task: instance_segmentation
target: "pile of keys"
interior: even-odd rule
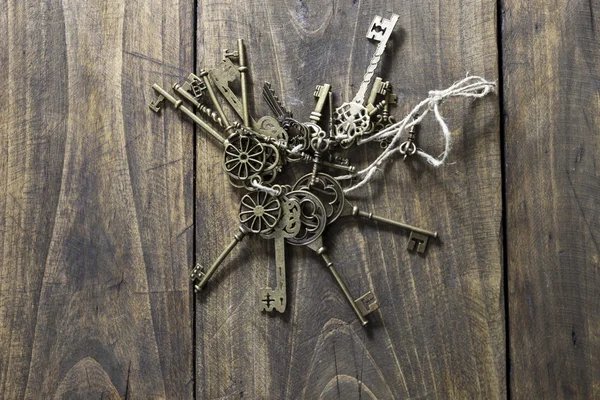
[[[287,304],[286,285],[285,244],[308,247],[321,257],[363,326],[368,324],[366,316],[380,307],[371,291],[355,299],[329,257],[323,242],[325,229],[343,216],[363,217],[409,230],[408,250],[424,253],[430,237],[437,237],[437,233],[377,216],[361,210],[346,199],[342,185],[326,170],[339,170],[351,173],[355,171],[347,158],[341,157],[339,153],[355,144],[356,140],[387,128],[395,122],[388,109],[397,101],[389,83],[378,77],[374,80],[367,102],[365,96],[381,57],[398,18],[394,13],[389,20],[375,16],[366,37],[378,42],[377,49],[370,63],[358,92],[353,100],[335,108],[330,84],[317,85],[315,92],[316,105],[305,123],[298,121],[279,99],[268,82],[264,84],[262,94],[273,114],[256,120],[249,115],[248,100],[248,69],[244,40],[238,40],[236,51],[225,50],[222,65],[212,70],[201,70],[199,75],[190,74],[184,83],[173,85],[174,96],[156,84],[152,86],[158,97],[149,105],[152,110],[158,113],[162,102],[166,100],[197,124],[223,147],[223,168],[232,186],[249,191],[241,199],[239,207],[239,229],[230,243],[207,270],[198,263],[190,274],[196,291],[201,291],[233,248],[249,234],[257,234],[266,239],[273,239],[275,243],[276,273],[276,287],[260,289],[258,302],[260,310],[284,312]],[[291,184],[276,183],[277,178],[286,167],[297,163],[312,163],[312,171]],[[401,147],[403,156],[412,156],[416,151],[416,131],[411,130],[408,139]],[[239,121],[229,121],[217,96],[217,91],[239,117]],[[237,81],[241,90],[241,100],[230,87]],[[329,122],[321,121],[326,104],[329,110]],[[384,147],[388,144],[383,140],[380,145]]]

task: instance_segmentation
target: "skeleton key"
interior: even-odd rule
[[[367,326],[368,322],[366,316],[379,308],[379,305],[375,297],[371,291],[369,291],[357,299],[354,299],[351,294],[343,279],[336,269],[333,263],[326,252],[326,249],[323,245],[323,239],[320,235],[318,239],[307,245],[309,248],[317,253],[323,260],[340,288],[350,304],[351,308],[355,313],[363,326]]]
[[[384,19],[379,16],[375,16],[370,26],[366,36],[369,39],[373,39],[379,43],[367,69],[360,87],[353,101],[360,104],[364,104],[364,97],[376,69],[390,37],[399,17],[399,16],[393,13],[390,19]]]
[[[250,232],[242,224],[239,229],[239,232],[234,235],[234,238],[226,248],[222,252],[205,273],[204,268],[199,262],[195,267],[190,274],[190,278],[194,284],[195,291],[198,292],[202,290],[214,273],[218,267],[229,254],[236,246]]]
[[[200,264],[196,265],[190,274],[190,278],[194,283],[195,292],[202,290],[219,266],[229,254],[244,237],[250,233],[269,234],[278,223],[281,217],[281,204],[278,198],[261,191],[256,191],[243,196],[240,205],[239,217],[241,224],[239,228],[240,232],[235,234],[234,238],[226,248],[221,253],[206,272]]]
[[[363,326],[367,325],[368,321],[365,317],[370,313],[376,310],[379,306],[372,293],[368,292],[364,295],[355,300],[351,295],[344,281],[337,271],[327,254],[323,242],[322,235],[328,220],[326,208],[317,196],[305,190],[293,190],[287,194],[289,198],[292,198],[298,202],[300,211],[301,228],[297,234],[292,237],[286,239],[288,243],[298,246],[306,246],[321,256],[342,291],[350,304],[352,309],[360,320]]]
[[[362,211],[356,206],[352,205],[345,197],[342,187],[335,178],[327,174],[319,172],[311,185],[309,183],[313,177],[309,174],[302,177],[296,182],[293,188],[295,190],[309,190],[317,195],[327,210],[328,225],[332,223],[342,216],[360,216],[397,227],[410,230],[409,242],[406,248],[410,251],[415,250],[420,253],[424,253],[430,237],[438,238],[438,233],[375,215]]]
[[[221,119],[225,124],[228,128],[230,124],[215,94],[208,72],[204,70],[200,70],[200,77],[202,80],[212,102],[215,108]]]
[[[283,214],[278,225],[271,235],[260,235],[268,239],[273,238],[275,243],[276,284],[276,289],[268,287],[262,289],[259,293],[259,309],[269,312],[275,310],[282,314],[285,311],[287,303],[286,282],[285,243],[285,239],[292,237],[298,234],[301,228],[300,215],[300,204],[295,200],[291,198],[286,198],[282,203]]]
[[[437,238],[439,233],[427,230],[404,223],[396,221],[390,219],[375,215],[372,214],[374,213],[361,211],[357,206],[354,206],[345,199],[344,200],[344,204],[342,212],[340,216],[348,216],[350,215],[363,217],[397,227],[409,230],[410,234],[407,249],[411,251],[415,250],[420,253],[424,253],[425,251],[430,237]]]

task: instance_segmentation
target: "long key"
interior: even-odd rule
[[[364,98],[369,85],[383,53],[399,16],[393,13],[390,19],[384,19],[379,16],[375,16],[370,26],[366,36],[368,38],[379,42],[376,50],[371,60],[359,89],[353,101],[360,104],[364,104]]]
[[[204,271],[204,267],[198,263],[189,275],[194,284],[194,288],[196,292],[201,291],[215,272],[219,266],[229,254],[236,246],[250,232],[242,224],[239,229],[239,232],[234,235],[234,238],[226,248],[222,252],[205,273]]]
[[[410,234],[407,249],[411,251],[415,250],[420,253],[424,253],[425,251],[430,237],[437,238],[439,233],[434,232],[411,225],[375,215],[373,213],[361,211],[357,206],[353,206],[347,199],[344,199],[344,205],[340,216],[358,216],[370,219],[390,225],[400,228],[410,230]]]
[[[336,269],[333,263],[326,252],[326,249],[323,245],[322,236],[307,246],[319,255],[320,255],[333,276],[336,282],[349,302],[352,309],[355,313],[363,326],[367,326],[368,322],[366,316],[379,308],[379,305],[375,297],[371,291],[356,299],[353,298],[343,279]]]
[[[157,92],[158,96],[149,106],[154,112],[159,112],[162,101],[166,99],[177,109],[181,110],[186,115],[218,141],[223,146],[225,139],[214,129],[199,117],[190,109],[183,105],[183,100],[179,100],[172,96],[160,86],[156,84],[153,84],[152,88]]]

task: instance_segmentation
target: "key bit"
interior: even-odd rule
[[[415,250],[420,253],[424,253],[426,249],[428,243],[429,235],[427,235],[413,231],[411,231],[407,247],[410,252]],[[435,236],[432,237],[437,237],[437,232]]]
[[[359,298],[354,301],[356,305],[364,317],[371,313],[379,309],[379,304],[375,297],[371,291],[370,291],[365,294]]]
[[[236,59],[238,58],[240,53],[238,52],[240,51],[236,50],[225,49],[223,52],[223,60],[230,59]]]
[[[164,100],[165,98],[164,96],[159,94],[149,105],[149,108],[153,111],[157,113],[160,112],[161,108],[161,104]]]

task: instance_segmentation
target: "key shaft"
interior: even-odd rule
[[[242,100],[243,114],[243,123],[246,127],[250,128],[250,121],[248,103],[247,78],[248,72],[248,68],[246,62],[246,55],[244,43],[243,39],[238,39],[239,68],[238,69],[240,73],[241,81]]]
[[[328,268],[350,304],[352,309],[360,320],[362,326],[366,326],[369,322],[361,312],[350,293],[344,281],[336,269],[333,263],[329,257],[326,253],[322,252],[320,255]]]
[[[434,232],[411,225],[375,215],[372,213],[368,213],[363,211],[357,210],[356,215],[373,220],[387,224],[397,227],[402,228],[428,236],[436,238],[438,237],[438,233]]]
[[[220,103],[217,98],[212,84],[210,80],[209,74],[206,70],[201,70],[200,77],[203,81],[205,85],[210,98],[216,110],[220,117],[227,127],[231,125],[230,124],[224,112]]]

